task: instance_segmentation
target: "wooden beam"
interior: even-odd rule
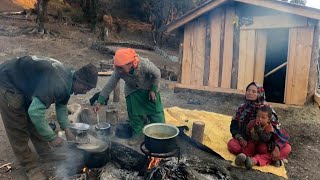
[[[98,72],[98,76],[111,76],[113,72],[114,71],[107,71],[103,72]]]
[[[254,81],[254,71],[255,65],[256,41],[256,31],[254,30],[247,30],[248,32],[247,41],[247,45],[246,54],[247,52],[246,58],[247,56],[246,63],[245,78],[245,82],[244,86],[246,86],[250,83]]]
[[[210,40],[211,44],[210,51],[210,62],[208,86],[213,87],[218,87],[219,74],[220,56],[220,45],[221,41],[220,38],[222,31],[221,32],[221,27],[222,23],[225,23],[221,20],[223,19],[222,17],[224,12],[222,8],[220,8],[213,11],[212,12],[209,16],[209,23],[208,21],[210,28]]]
[[[225,93],[229,94],[233,94],[244,95],[245,91],[243,90],[232,89],[220,88],[216,87],[218,88],[214,88],[207,86],[195,86],[189,85],[177,84],[176,83],[175,88],[179,88],[188,89],[197,90],[213,92]]]
[[[113,102],[119,102],[120,100],[120,81],[119,81],[116,86],[114,90],[113,91]]]
[[[245,80],[246,58],[247,53],[246,52],[247,38],[248,34],[246,30],[242,30],[241,32],[240,30],[240,35],[239,52],[238,70],[238,78],[237,85],[237,89],[242,90],[244,90],[246,86],[245,84]]]
[[[193,47],[193,34],[194,24],[192,23],[190,23],[186,25],[184,29],[184,33],[183,52],[182,66],[181,77],[181,83],[183,84],[190,85],[192,59],[193,59],[193,55],[192,51]]]
[[[233,58],[232,69],[231,86],[232,89],[237,89],[238,77],[239,56],[239,52],[240,34],[240,30],[237,28],[234,29],[233,52]]]
[[[205,13],[209,12],[211,10],[219,6],[228,1],[229,0],[216,0],[214,1],[210,1],[202,5],[186,14],[177,19],[173,21],[169,24],[163,28],[160,29],[160,31],[170,32],[184,25],[198,17]]]
[[[318,21],[315,27],[313,39],[313,43],[312,50],[310,66],[309,78],[308,87],[308,92],[306,101],[308,102],[312,102],[314,94],[317,88],[318,80],[319,76],[319,72],[317,71],[319,55],[319,50],[320,44],[319,46],[320,28],[320,21]]]
[[[237,89],[244,90],[248,84],[252,82],[254,80],[254,76],[255,60],[256,34],[255,30],[241,30],[240,33],[240,38],[239,57],[239,61],[238,78],[238,82]]]
[[[287,3],[279,1],[267,0],[235,0],[233,1],[240,2],[254,5],[268,8],[284,12],[298,15],[311,18],[320,20],[320,10],[315,8],[312,8],[304,6],[298,5],[291,3]]]
[[[267,45],[267,32],[263,30],[257,30],[256,35],[256,45],[255,61],[254,76],[254,80],[255,82],[263,85],[264,79],[266,55]]]
[[[193,43],[194,45],[192,50],[193,56],[192,60],[191,73],[191,85],[203,85],[204,68],[205,56],[205,48],[206,30],[207,20],[204,16],[194,21],[193,39]]]
[[[299,105],[303,105],[306,101],[308,85],[309,74],[311,57],[312,45],[313,39],[314,27],[309,27],[307,28],[291,28],[289,31],[289,47],[287,71],[285,95],[285,103],[288,104]]]
[[[231,76],[232,71],[233,51],[233,40],[234,30],[234,26],[233,22],[234,22],[236,16],[235,13],[235,8],[233,7],[227,7],[226,9],[225,28],[224,39],[223,58],[222,74],[221,81],[221,87],[224,88],[230,88],[231,86]]]
[[[179,55],[178,62],[179,60],[178,64],[179,62],[178,76],[177,81],[181,83],[182,66],[183,56],[183,50],[184,46],[183,45],[184,41],[184,37],[185,36],[180,36],[180,40],[179,51]],[[183,32],[178,32],[181,33],[182,35],[185,33]]]
[[[253,19],[253,24],[247,25],[249,26],[243,26],[239,28],[241,29],[267,29],[282,28],[301,27],[307,27],[308,23],[308,18],[300,16],[294,15],[290,15],[284,14],[286,15],[282,15],[262,16],[254,16]]]
[[[208,86],[209,79],[210,73],[209,75],[210,71],[210,57],[211,41],[210,43],[211,37],[210,39],[211,34],[210,21],[211,20],[207,19],[206,33],[205,46],[205,56],[204,69],[203,84],[204,86]]]

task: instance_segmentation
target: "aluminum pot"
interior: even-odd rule
[[[69,126],[70,129],[72,133],[76,134],[77,135],[88,131],[90,127],[90,125],[89,124],[81,123],[71,123]]]
[[[179,133],[179,129],[177,127],[170,125],[162,123],[154,123],[148,125],[143,128],[143,132],[145,136],[145,145],[148,150],[153,153],[167,153],[172,151],[177,148],[177,144],[176,139]]]
[[[105,136],[110,136],[112,134],[111,130],[111,126],[110,124],[105,122],[102,122],[100,123],[96,125],[95,124],[95,129],[102,132]]]

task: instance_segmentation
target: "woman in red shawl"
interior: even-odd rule
[[[230,152],[236,155],[243,153],[243,149],[247,146],[247,141],[246,128],[248,124],[251,120],[255,120],[257,112],[260,107],[265,105],[271,107],[265,100],[265,95],[264,90],[262,86],[254,82],[252,82],[247,86],[245,96],[246,100],[245,103],[240,105],[238,109],[231,122],[230,131],[233,137],[228,143],[228,148]],[[274,134],[272,143],[268,144],[268,148],[271,153],[271,161],[276,162],[279,160],[286,159],[288,155],[291,151],[291,147],[288,142],[289,136],[287,132],[280,128],[280,123],[279,123],[277,115],[273,109],[272,110],[271,123],[273,126],[275,132]]]

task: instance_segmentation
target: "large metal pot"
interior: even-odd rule
[[[148,150],[153,153],[167,153],[172,151],[177,148],[176,137],[177,137],[179,133],[179,129],[177,127],[170,125],[162,123],[154,123],[148,125],[143,128],[143,132],[145,136],[145,145]]]
[[[70,129],[72,133],[76,134],[77,135],[88,131],[90,127],[90,125],[89,124],[81,123],[71,123],[69,126]]]
[[[110,136],[112,134],[111,130],[111,126],[110,124],[105,122],[102,122],[100,123],[96,125],[95,124],[95,129],[98,131],[103,132],[101,133],[105,136]]]

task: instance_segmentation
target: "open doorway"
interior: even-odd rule
[[[289,29],[271,29],[267,31],[267,46],[266,53],[265,74],[266,74],[286,62],[287,62],[288,52],[288,47]],[[288,66],[284,66],[272,74],[264,78],[264,83],[263,85],[266,93],[267,101],[272,102],[280,103],[284,103],[284,98],[286,79],[286,67]]]

